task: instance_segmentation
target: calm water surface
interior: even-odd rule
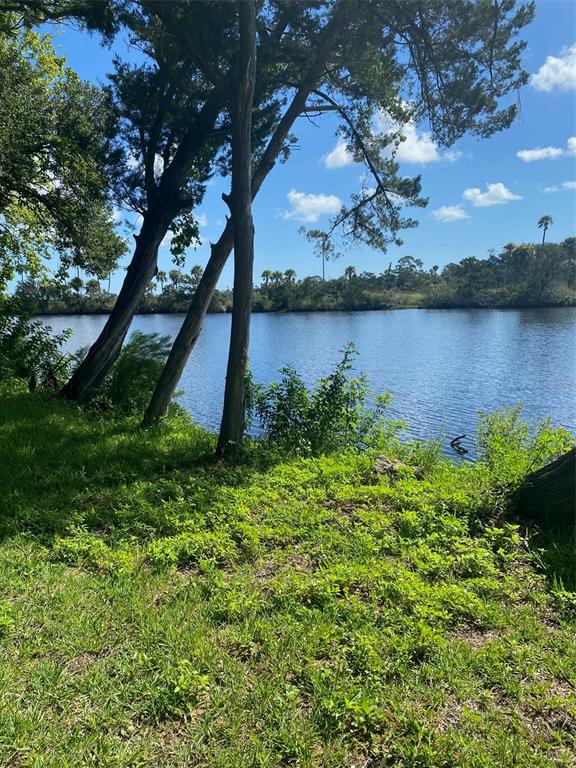
[[[576,308],[545,308],[520,310],[417,310],[366,312],[255,314],[251,323],[251,366],[256,383],[268,383],[278,378],[278,369],[291,362],[309,385],[330,372],[340,358],[340,351],[349,340],[358,348],[357,369],[368,373],[374,393],[389,391],[394,396],[390,416],[407,420],[412,437],[434,437],[441,433],[447,438],[464,433],[473,433],[478,411],[490,411],[522,401],[528,419],[552,418],[553,422],[576,432]],[[180,382],[180,402],[198,423],[216,430],[220,421],[230,324],[230,315],[208,315],[199,340]],[[56,332],[70,326],[75,333],[68,343],[69,350],[85,346],[95,339],[107,319],[103,316],[59,316],[43,318]],[[134,318],[132,329],[175,336],[182,320],[182,315],[141,315]]]

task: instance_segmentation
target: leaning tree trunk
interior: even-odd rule
[[[123,284],[112,311],[98,338],[91,347],[87,355],[61,391],[61,395],[66,399],[83,403],[90,401],[117,359],[137,307],[157,269],[157,259],[159,246],[167,232],[171,221],[171,215],[157,219],[150,217],[144,221],[141,232],[136,238],[136,247]]]
[[[576,447],[553,462],[528,475],[513,497],[512,502],[512,510],[518,517],[535,522],[544,527],[554,529],[571,527],[576,529]]]
[[[239,7],[239,57],[237,81],[233,85],[234,90],[231,101],[232,135],[232,173],[231,194],[229,200],[234,236],[234,277],[231,334],[222,419],[217,449],[219,455],[225,454],[230,446],[241,444],[245,425],[246,376],[247,365],[252,293],[254,248],[254,231],[252,215],[251,170],[252,151],[251,147],[252,113],[256,72],[256,10],[254,0],[245,0]]]
[[[188,309],[185,320],[175,340],[144,417],[142,426],[147,427],[159,421],[166,413],[183,371],[200,333],[203,321],[222,270],[232,250],[234,241],[232,225],[229,220],[220,238],[211,248],[211,254],[197,290]],[[326,27],[318,44],[314,61],[272,136],[252,177],[251,192],[253,201],[268,174],[274,167],[276,160],[295,121],[305,108],[307,100],[318,79],[324,70],[335,41],[345,27],[349,9],[346,3],[340,3],[335,11],[332,20]]]
[[[103,381],[118,357],[135,311],[157,269],[158,249],[174,218],[180,211],[188,209],[188,203],[179,199],[180,191],[188,178],[195,158],[213,129],[216,120],[222,108],[222,97],[216,93],[208,97],[182,141],[172,161],[164,173],[153,195],[153,201],[145,215],[141,230],[136,239],[136,247],[122,287],[112,311],[104,328],[82,363],[62,390],[61,395],[67,399],[79,402],[88,402]]]
[[[170,402],[192,350],[199,336],[206,313],[223,268],[233,247],[233,231],[229,220],[218,242],[211,245],[211,254],[183,323],[174,342],[153,393],[141,425],[146,428],[155,423],[167,413]]]

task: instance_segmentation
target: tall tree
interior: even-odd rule
[[[546,234],[549,227],[553,224],[553,218],[549,215],[544,215],[539,219],[538,224],[538,228],[541,228],[543,230],[542,239],[542,247],[545,243]]]
[[[180,330],[176,337],[143,419],[143,426],[150,426],[164,416],[190,354],[200,333],[203,321],[223,268],[233,248],[233,231],[230,219],[217,242],[211,245],[211,255]],[[286,144],[295,121],[306,109],[306,103],[313,87],[318,82],[339,39],[346,27],[349,9],[346,3],[338,2],[331,16],[310,40],[308,54],[313,54],[308,68],[295,75],[290,67],[290,75],[299,77],[299,85],[295,87],[291,102],[277,122],[255,169],[251,184],[252,198],[256,196],[270,171],[287,150]],[[277,19],[274,15],[266,33],[260,33],[269,50],[277,50],[283,34],[294,22],[294,11],[304,9],[304,4],[292,4],[287,11],[280,6]],[[273,78],[278,78],[278,67],[271,68]],[[261,50],[258,61],[266,60],[267,56]]]
[[[256,76],[256,8],[254,0],[242,0],[238,5],[239,27],[239,51],[236,77],[231,86],[230,110],[232,125],[232,176],[230,197],[226,199],[231,211],[234,237],[234,283],[230,346],[227,367],[223,414],[216,453],[222,455],[241,442],[244,432],[245,420],[246,381],[252,290],[254,251],[254,234],[251,185],[252,165],[251,133],[252,129],[252,113]]]
[[[61,262],[61,274],[64,278],[72,265],[96,277],[115,265],[125,249],[125,242],[115,233],[107,174],[113,171],[117,158],[113,141],[116,125],[108,98],[97,88],[84,82],[57,57],[48,36],[38,34],[23,26],[17,14],[0,12],[0,294],[15,273],[35,275],[42,270],[43,260],[58,252]]]
[[[301,15],[290,20],[287,35],[290,45],[276,45],[275,86],[295,94],[256,169],[252,187],[255,195],[275,161],[296,118],[305,111],[320,114],[329,110],[342,119],[340,130],[355,158],[365,162],[371,175],[371,187],[363,188],[338,214],[327,232],[318,232],[319,241],[326,249],[337,231],[350,238],[384,249],[390,241],[398,242],[397,231],[417,223],[400,215],[403,204],[421,205],[419,179],[398,179],[398,167],[391,155],[400,140],[402,125],[428,116],[435,140],[448,146],[467,131],[485,137],[508,126],[516,115],[516,105],[501,107],[500,100],[527,80],[520,66],[520,55],[525,45],[515,39],[519,30],[530,21],[534,7],[529,3],[452,0],[448,3],[408,0],[398,4],[378,0],[374,2],[321,2],[296,4]],[[200,329],[209,301],[232,245],[232,227],[230,222],[213,248],[204,275],[165,366],[144,419],[146,425],[163,416]],[[257,23],[266,31],[265,14],[275,3],[264,3]],[[176,29],[171,30],[184,55],[188,45]],[[388,129],[374,134],[374,123],[386,118]],[[267,73],[265,67],[258,72],[259,79]]]
[[[226,2],[182,2],[159,3],[146,0],[117,0],[112,3],[120,20],[128,29],[134,42],[148,58],[145,64],[134,67],[119,63],[112,80],[115,99],[123,119],[124,141],[131,151],[127,159],[137,166],[133,174],[124,174],[119,183],[119,195],[142,215],[142,223],[133,257],[113,310],[99,337],[62,392],[67,399],[86,401],[91,398],[117,358],[135,310],[157,268],[158,248],[168,230],[173,229],[171,248],[176,257],[182,257],[186,247],[197,238],[198,230],[192,211],[203,195],[206,178],[215,170],[229,168],[230,127],[226,110],[228,74],[235,50],[234,22],[235,4]],[[260,96],[263,106],[254,119],[254,144],[258,144],[259,133],[264,137],[281,103],[281,98],[272,99],[267,91]],[[274,51],[277,37],[296,8],[285,11],[275,13],[277,30],[266,38],[265,47]],[[173,43],[183,34],[185,42],[183,54]]]

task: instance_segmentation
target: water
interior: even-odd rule
[[[291,313],[254,314],[251,324],[251,366],[255,383],[268,383],[278,378],[278,369],[291,362],[309,385],[330,372],[341,357],[340,351],[350,340],[358,347],[357,370],[367,372],[374,393],[389,391],[393,396],[390,416],[408,421],[410,436],[429,438],[442,434],[446,442],[456,435],[473,433],[478,411],[493,411],[507,405],[523,402],[525,416],[531,420],[551,417],[554,424],[561,425],[576,433],[576,308],[543,308],[515,310],[411,310],[380,312]],[[200,425],[217,430],[220,421],[230,324],[230,315],[208,315],[202,333],[181,380],[179,401]],[[105,316],[50,316],[42,319],[56,331],[69,327],[75,331],[67,346],[72,350],[92,343],[105,323]],[[135,318],[131,328],[175,336],[182,320],[182,315],[142,315]]]

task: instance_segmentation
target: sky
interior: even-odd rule
[[[537,0],[535,19],[521,34],[528,43],[523,55],[523,66],[530,74],[529,84],[520,91],[520,115],[510,128],[487,139],[465,137],[448,149],[435,145],[426,125],[410,126],[398,154],[401,175],[422,175],[422,195],[430,199],[426,209],[404,209],[420,222],[417,228],[402,232],[403,246],[391,246],[386,253],[363,247],[352,247],[338,260],[327,265],[326,277],[339,276],[349,264],[358,270],[379,273],[406,254],[422,260],[425,267],[441,266],[468,256],[486,257],[490,249],[498,250],[507,242],[533,242],[540,238],[537,222],[542,215],[551,214],[554,222],[549,231],[549,241],[558,241],[576,234],[576,6],[575,0]],[[299,147],[286,164],[275,166],[254,203],[255,240],[255,282],[263,270],[295,270],[299,278],[321,272],[321,265],[298,230],[302,225],[322,228],[350,195],[358,190],[363,166],[354,164],[336,134],[334,116],[326,115],[313,123],[302,117],[295,126]],[[68,27],[50,28],[57,49],[81,77],[102,84],[111,68],[111,53],[99,45],[98,38]],[[195,264],[204,265],[209,257],[209,243],[218,239],[227,209],[220,194],[229,190],[229,179],[213,178],[197,213],[203,245],[186,253],[186,272]],[[159,270],[173,269],[168,243],[164,243],[159,253]],[[231,258],[221,277],[220,287],[231,286],[234,275]],[[125,273],[120,269],[112,278],[112,290],[118,290]],[[133,55],[122,45],[116,47],[119,54]],[[129,252],[122,263],[129,262]]]

